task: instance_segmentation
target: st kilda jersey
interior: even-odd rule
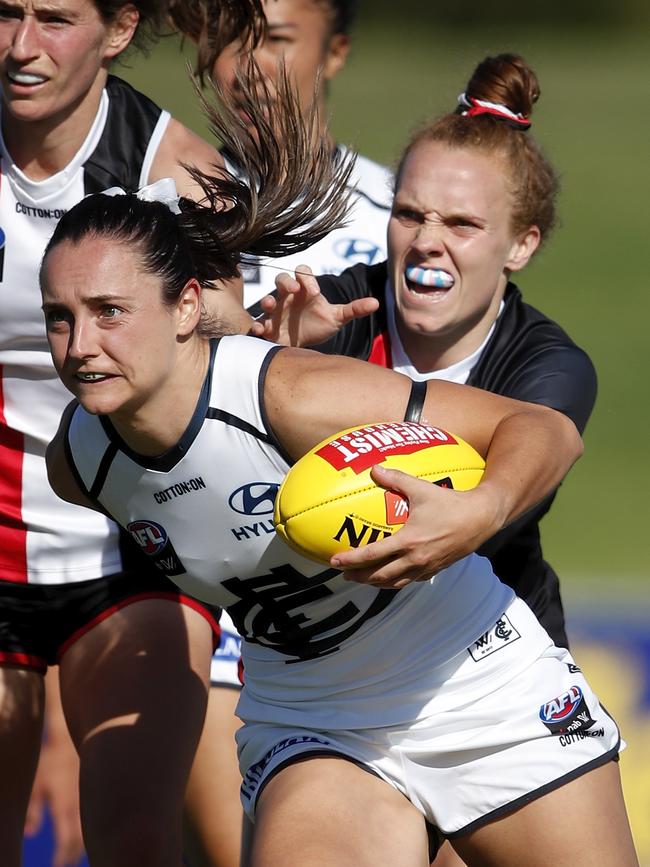
[[[226,608],[243,638],[242,653],[246,675],[243,701],[261,702],[266,720],[285,721],[292,702],[323,698],[323,682],[342,714],[327,725],[354,724],[345,709],[349,700],[371,715],[376,704],[383,724],[416,718],[422,710],[421,695],[408,695],[419,677],[465,649],[494,625],[514,594],[494,577],[488,561],[473,554],[430,579],[395,591],[345,581],[339,572],[294,553],[274,531],[272,516],[276,493],[290,465],[266,420],[263,395],[267,367],[280,347],[252,337],[230,336],[212,342],[212,363],[193,417],[178,444],[159,458],[136,455],[122,440],[107,417],[93,416],[77,406],[67,430],[68,460],[84,492],[128,531],[151,561],[190,595]],[[389,672],[376,650],[391,647]],[[396,693],[395,701],[385,708],[387,688]]]
[[[579,431],[583,432],[595,403],[597,388],[596,374],[590,358],[556,323],[524,301],[518,288],[510,282],[506,290],[503,307],[485,347],[473,364],[466,381],[469,385],[512,398],[539,404],[561,411],[572,419]],[[551,497],[523,517],[514,522],[486,543],[478,552],[489,558],[496,574],[527,602],[556,643],[568,647],[557,575],[543,557],[540,539],[539,522],[552,503]],[[389,320],[393,305],[389,296],[386,262],[370,267],[358,264],[338,276],[327,275],[318,278],[322,293],[331,303],[345,303],[361,297],[375,296],[380,302],[379,309],[370,316],[350,321],[332,340],[315,348],[328,353],[352,356],[387,367],[393,367],[393,350]],[[445,378],[444,371],[435,373],[436,378]]]
[[[59,218],[87,194],[115,185],[135,189],[148,181],[149,171],[170,116],[126,83],[110,76],[95,120],[81,148],[63,170],[44,180],[32,181],[15,164],[0,138],[0,581],[52,584],[92,579],[121,570],[123,563],[117,540],[117,531],[103,516],[63,502],[52,492],[47,479],[44,456],[46,446],[56,432],[62,411],[72,398],[55,374],[46,338],[38,278],[42,254]]]

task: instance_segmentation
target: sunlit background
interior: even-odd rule
[[[543,93],[533,117],[533,130],[562,175],[561,225],[547,248],[518,280],[527,300],[558,321],[591,354],[599,374],[599,399],[585,436],[586,454],[565,482],[552,511],[542,524],[545,553],[561,576],[574,654],[618,722],[629,745],[622,758],[625,792],[642,866],[650,867],[650,513],[646,491],[650,477],[645,447],[648,442],[650,287],[650,6],[646,0],[546,0],[544,4],[500,3],[455,0],[446,6],[429,0],[362,0],[349,64],[332,87],[331,105],[335,135],[376,160],[393,164],[411,129],[421,120],[451,109],[476,63],[487,54],[511,51],[523,54],[539,76]],[[169,38],[145,60],[134,57],[118,72],[199,133],[208,134],[185,69],[193,51]],[[26,848],[29,867],[47,867],[41,840]]]

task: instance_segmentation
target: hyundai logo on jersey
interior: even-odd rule
[[[334,251],[337,256],[354,263],[362,262],[368,265],[372,265],[380,252],[380,248],[371,241],[363,239],[352,239],[348,238],[337,241],[334,246]]]
[[[562,734],[587,729],[594,725],[594,721],[591,717],[581,689],[578,685],[573,685],[566,692],[542,705],[539,714],[541,720],[548,729],[555,734]]]
[[[231,494],[228,503],[235,512],[245,515],[265,515],[273,512],[279,485],[275,483],[268,483],[256,482],[239,487]]]

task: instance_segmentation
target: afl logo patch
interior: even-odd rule
[[[594,721],[591,717],[582,691],[579,686],[573,685],[564,693],[541,706],[539,714],[541,720],[550,731],[558,734],[577,731],[588,728],[594,725]]]
[[[255,516],[273,513],[275,501],[279,487],[277,483],[268,483],[256,482],[239,487],[231,494],[228,501],[231,509],[239,514]]]
[[[162,551],[167,541],[167,534],[163,527],[154,522],[144,520],[140,520],[129,523],[126,528],[142,551],[149,556],[154,556]]]

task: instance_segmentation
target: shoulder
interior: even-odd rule
[[[175,119],[171,118],[163,136],[151,168],[150,177],[152,181],[164,177],[173,177],[176,181],[179,194],[190,197],[200,195],[200,189],[188,174],[183,164],[195,167],[206,173],[213,173],[215,168],[220,168],[224,165],[222,156],[214,146]]]
[[[493,335],[483,355],[472,372],[469,384],[511,397],[548,406],[561,411],[573,419],[580,430],[584,429],[596,399],[597,379],[595,368],[587,352],[575,343],[558,323],[524,301],[518,289],[510,283],[505,300],[505,306]]]
[[[387,276],[387,265],[385,261],[374,265],[359,263],[345,270],[338,275],[322,275],[317,278],[322,293],[332,304],[364,297],[373,296],[383,299]]]
[[[112,74],[108,76],[105,88],[112,103],[124,103],[138,106],[143,110],[160,115],[163,110],[150,98],[135,88],[130,83],[119,77]]]
[[[355,155],[355,164],[351,179],[352,184],[355,188],[357,194],[378,208],[386,211],[390,211],[392,204],[394,178],[392,172],[386,167],[360,154]],[[352,153],[349,148],[339,144],[336,151],[340,158],[344,158]]]

